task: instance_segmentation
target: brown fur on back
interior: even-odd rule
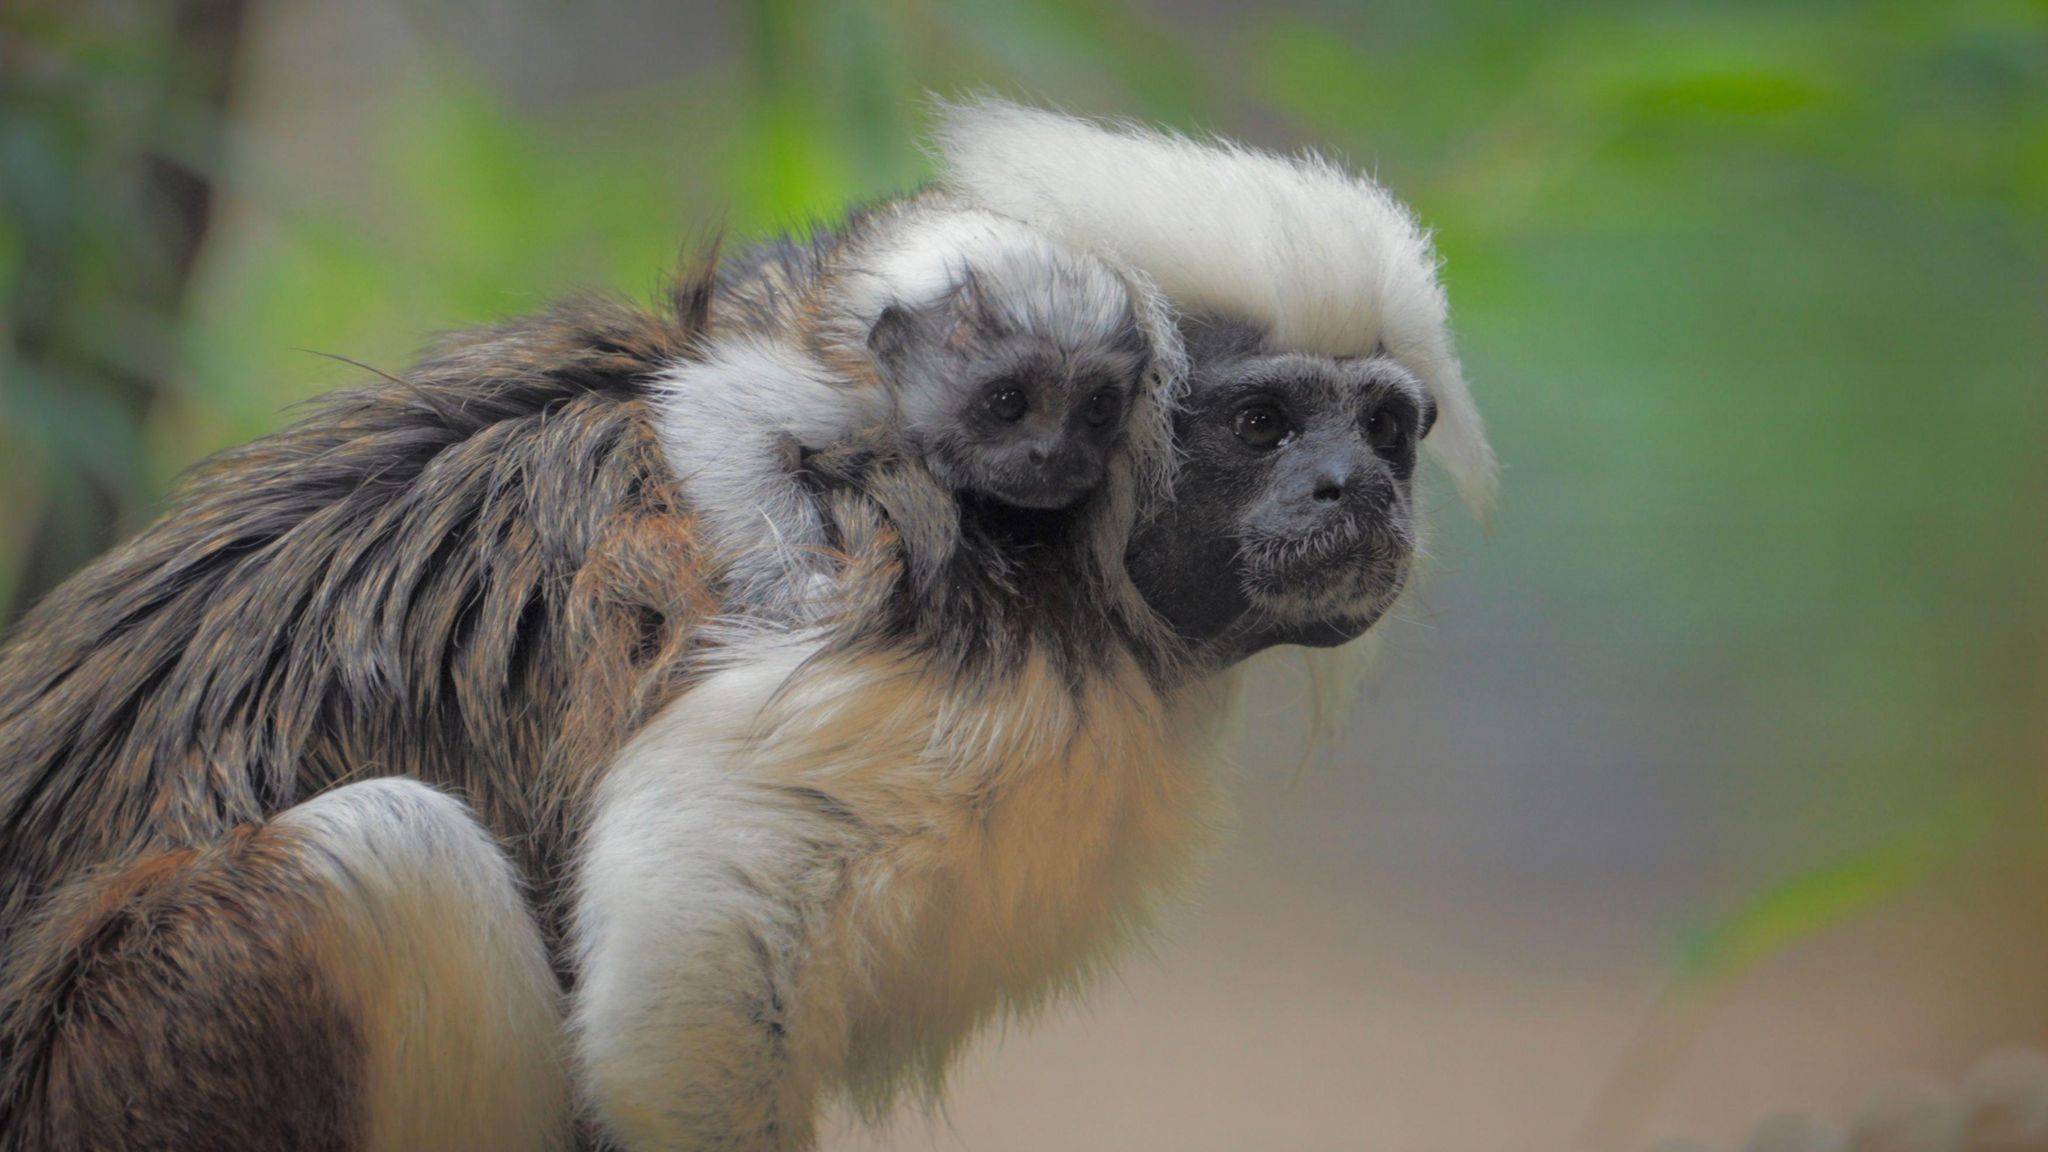
[[[850,208],[843,223],[835,228],[816,222],[803,233],[787,233],[751,246],[720,266],[715,280],[713,307],[721,333],[742,332],[792,342],[849,388],[882,386],[863,339],[853,340],[843,328],[844,318],[835,316],[834,296],[853,261],[893,226],[943,198],[943,193],[927,189],[909,195]]]
[[[644,715],[676,692],[675,654],[714,599],[697,574],[691,530],[645,416],[640,381],[689,349],[705,325],[709,272],[692,271],[660,314],[598,299],[448,340],[407,376],[335,396],[302,423],[203,464],[161,520],[63,585],[26,618],[0,657],[0,958],[34,911],[83,868],[152,851],[202,846],[347,779],[407,773],[460,794],[512,848],[529,878],[546,883],[557,869],[579,789]],[[0,984],[0,1066],[24,991],[11,970]]]

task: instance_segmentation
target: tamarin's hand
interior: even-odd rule
[[[885,428],[875,428],[857,433],[820,450],[798,450],[796,467],[805,482],[820,493],[860,488],[877,469],[901,462],[905,455],[900,436]]]

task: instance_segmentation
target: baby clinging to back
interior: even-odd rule
[[[954,203],[936,190],[857,212],[844,227],[800,242],[785,239],[763,246],[723,270],[713,305],[713,333],[701,356],[671,372],[662,424],[687,495],[710,542],[726,555],[729,606],[744,612],[799,620],[817,613],[816,580],[827,572],[823,516],[799,475],[798,460],[869,429],[885,428],[954,496],[1019,509],[1056,510],[1079,506],[1103,484],[1154,355],[1154,338],[1128,283],[1102,260],[1065,248],[1017,221]]]

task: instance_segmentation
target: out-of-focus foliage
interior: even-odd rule
[[[918,181],[924,92],[985,88],[1289,146],[1311,142],[1377,171],[1437,227],[1465,356],[1509,471],[1497,535],[1482,546],[1446,510],[1443,584],[1488,634],[1489,660],[1548,692],[1541,730],[1499,736],[1519,753],[1569,760],[1545,780],[1620,779],[1647,761],[1722,781],[1682,831],[1744,860],[1747,875],[1799,875],[1816,861],[1877,859],[1964,775],[1983,785],[1994,832],[2039,825],[2048,655],[2048,9],[2036,1],[1701,3],[1170,6],[1094,0],[784,0],[686,9],[723,48],[668,75],[534,96],[517,83],[526,69],[602,66],[583,9],[451,2],[400,4],[416,56],[382,74],[345,164],[280,169],[276,148],[219,152],[173,24],[59,4],[7,20],[0,127],[0,484],[0,613],[25,572],[34,589],[140,519],[176,472],[206,452],[277,427],[288,405],[349,378],[308,348],[397,369],[431,331],[518,311],[575,286],[645,292],[691,238],[795,225]],[[179,293],[149,282],[162,241],[131,179],[141,158],[161,153],[205,175],[237,216]],[[1727,922],[1731,955],[1826,922],[1840,905],[1829,897]],[[519,69],[486,60],[471,34],[511,20],[539,47]],[[242,89],[227,128],[261,127],[264,91]],[[1843,895],[1824,872],[1797,892]]]
[[[2043,388],[2048,336],[2048,15],[2038,3],[1610,6],[1378,12],[1336,30],[1298,18],[1276,19],[1254,43],[1266,89],[1317,138],[1344,146],[1421,203],[1439,232],[1469,357],[1511,469],[1500,545],[1545,593],[1690,655],[1731,664],[1696,672],[1752,685],[1711,738],[1725,770],[1810,764],[1786,784],[1830,796],[1773,796],[1768,774],[1742,828],[1769,834],[1778,818],[1852,835],[1875,815],[1898,818],[1968,764],[2048,757],[2048,743],[2027,720],[2048,693],[2048,391]]]
[[[198,11],[177,30],[166,13],[145,9],[102,22],[53,6],[26,5],[0,12],[0,332],[0,481],[8,495],[0,504],[0,621],[8,618],[16,583],[26,569],[37,591],[112,543],[118,531],[131,527],[154,490],[143,447],[143,428],[179,372],[177,305],[206,212],[203,173],[217,167],[219,120],[208,72],[229,51],[213,11]]]

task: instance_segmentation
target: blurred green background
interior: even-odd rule
[[[1467,369],[1507,466],[1504,507],[1484,537],[1439,489],[1435,572],[1388,635],[1375,679],[1304,772],[1294,670],[1275,661],[1248,732],[1244,812],[1167,945],[1094,1003],[976,1056],[949,1121],[873,1139],[940,1148],[1561,1147],[1585,1130],[1732,1134],[1769,1107],[1843,1105],[1888,1073],[1951,1073],[1989,1044],[2048,1040],[2048,793],[2048,3],[1260,3],[1081,0],[561,4],[473,0],[157,3],[11,3],[0,22],[0,620],[150,516],[176,475],[206,453],[279,427],[290,405],[353,378],[322,351],[397,370],[432,332],[523,311],[569,288],[647,293],[693,235],[760,233],[918,182],[925,93],[982,89],[1344,156],[1394,187],[1437,231]]]

